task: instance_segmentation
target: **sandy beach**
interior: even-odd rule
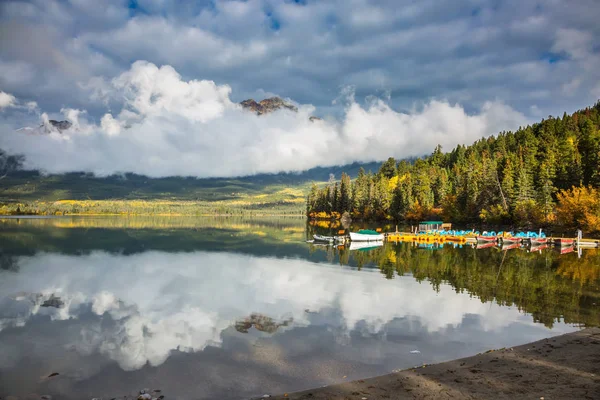
[[[600,328],[588,328],[580,331],[511,348],[493,350],[470,357],[432,365],[423,366],[373,378],[344,383],[301,392],[285,394],[271,397],[277,399],[329,399],[442,399],[446,398],[467,399],[600,399]]]

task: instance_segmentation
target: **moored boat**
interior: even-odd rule
[[[572,246],[560,246],[562,247],[557,247],[555,248],[558,253],[559,251],[559,254],[565,254],[570,253],[575,251],[575,248]]]
[[[494,247],[496,246],[496,243],[492,242],[486,242],[484,243],[477,243],[476,248],[477,249],[482,249]]]
[[[315,241],[322,242],[329,242],[327,243],[339,242],[343,241],[343,236],[329,236],[314,234],[313,237]]]
[[[549,240],[545,237],[541,238],[541,237],[536,238],[533,237],[529,238],[529,241],[532,246],[537,245],[546,244],[548,241]]]
[[[508,243],[503,243],[501,247],[501,250],[506,250],[515,249],[520,247],[520,243],[516,242],[510,242]]]
[[[445,236],[445,240],[447,241],[456,242],[462,244],[463,244],[467,242],[467,237],[463,236]]]
[[[538,245],[533,245],[529,248],[529,252],[537,252],[548,248],[549,246],[546,244],[542,244]]]
[[[510,244],[515,243],[519,243],[523,240],[522,239],[521,237],[507,236],[509,237],[502,237],[501,239],[502,243]]]
[[[490,243],[494,243],[497,241],[497,237],[495,236],[477,236],[477,241],[479,242]]]
[[[384,239],[384,235],[380,233],[373,230],[360,230],[357,232],[350,232],[350,237],[351,241],[383,241]]]
[[[571,246],[574,244],[575,240],[571,238],[559,238],[555,239],[555,244],[558,246],[564,247],[567,246]]]

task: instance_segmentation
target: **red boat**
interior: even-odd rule
[[[545,244],[548,242],[548,239],[546,238],[531,238],[529,239],[531,246]]]
[[[494,243],[497,241],[497,237],[495,236],[477,236],[477,240],[478,242],[491,243],[489,242]]]
[[[557,250],[560,254],[564,254],[574,252],[575,250],[576,249],[572,246],[568,246],[570,247],[561,247],[557,248]]]
[[[555,240],[555,244],[562,247],[563,246],[571,246],[574,244],[575,240],[571,238],[558,238],[556,239]]]
[[[507,244],[503,244],[501,248],[502,251],[506,250],[515,249],[520,247],[520,243],[511,243]]]
[[[486,243],[478,243],[476,247],[476,249],[481,249],[493,247],[497,244],[493,242],[488,242]]]
[[[537,252],[548,248],[549,246],[546,244],[540,244],[542,245],[531,246],[529,250],[529,252]]]
[[[502,237],[502,239],[501,239],[503,243],[511,244],[512,243],[520,243],[522,240],[522,238],[518,237]]]

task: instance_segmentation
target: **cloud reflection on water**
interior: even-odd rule
[[[18,257],[19,273],[3,272],[0,281],[0,296],[2,303],[0,330],[12,326],[22,326],[35,315],[47,315],[53,320],[77,319],[90,312],[99,316],[108,314],[115,323],[108,326],[89,326],[82,328],[81,335],[72,346],[82,354],[100,353],[115,361],[125,370],[137,370],[149,362],[153,367],[164,363],[172,351],[197,352],[209,345],[219,346],[222,342],[222,333],[236,321],[257,313],[282,321],[292,319],[294,323],[278,328],[278,333],[314,324],[328,325],[331,321],[319,320],[321,311],[336,310],[341,325],[335,329],[336,341],[349,341],[350,332],[359,331],[365,335],[386,334],[386,325],[405,317],[418,319],[420,327],[431,334],[458,327],[468,318],[477,316],[480,332],[498,332],[516,323],[534,326],[531,317],[521,314],[517,309],[484,303],[466,293],[457,293],[448,285],[442,285],[437,293],[426,283],[420,284],[409,276],[386,281],[379,273],[319,264],[303,260],[262,258],[236,254],[199,252],[173,254],[153,251],[127,256],[97,251],[85,256],[74,256],[42,253],[31,257]],[[41,293],[46,298],[54,293],[66,303],[63,308],[41,307],[41,301],[31,297]],[[575,329],[557,323],[553,330],[558,333]]]

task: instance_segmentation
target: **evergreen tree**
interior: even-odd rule
[[[386,161],[382,164],[378,173],[379,176],[382,176],[388,179],[389,179],[396,175],[397,174],[396,163],[395,159],[393,157],[389,157],[387,161]]]
[[[501,188],[506,200],[509,209],[513,206],[516,200],[515,181],[515,176],[516,172],[514,166],[514,162],[511,158],[507,158],[504,163],[504,167],[502,173],[501,184]]]
[[[539,182],[539,186],[537,190],[537,201],[544,218],[544,222],[548,223],[554,207],[553,197],[556,190],[553,184],[553,179],[555,175],[554,166],[551,159],[543,163],[540,167],[538,182]]]
[[[517,174],[516,189],[516,201],[519,202],[525,201],[532,200],[534,196],[533,184],[531,174],[526,166],[522,160],[521,164]]]
[[[351,181],[349,175],[342,173],[340,184],[339,203],[339,210],[341,214],[347,211],[350,211],[351,207]]]
[[[307,215],[311,214],[310,213],[310,212],[317,211],[318,206],[317,208],[318,192],[319,192],[318,187],[315,182],[311,186],[311,188],[307,198]]]
[[[435,167],[442,167],[444,156],[442,152],[442,146],[438,144],[429,159],[430,164]]]
[[[339,193],[338,184],[339,183],[335,182],[332,197],[332,211],[336,212],[340,212],[339,203]]]

